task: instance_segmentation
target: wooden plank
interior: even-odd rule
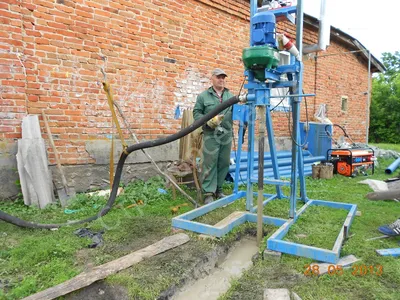
[[[247,213],[243,211],[235,211],[225,218],[213,226],[219,229],[223,228],[235,220]],[[205,234],[200,234],[199,237],[199,239],[216,239],[214,238],[216,237]]]
[[[72,197],[75,197],[75,191],[69,188],[64,172],[62,167],[61,162],[58,151],[55,145],[52,135],[50,127],[48,123],[47,117],[44,111],[42,111],[42,116],[45,126],[50,144],[53,150],[54,155],[55,157],[57,169],[59,170],[61,176],[64,192],[59,190],[58,193],[59,199],[62,207],[65,207],[67,204],[67,200]]]
[[[98,266],[87,272],[85,272],[63,283],[25,298],[25,300],[47,300],[54,299],[90,285],[96,281],[103,279],[142,261],[143,260],[184,244],[190,240],[189,236],[183,233],[182,233],[167,237],[147,247],[102,265]]]

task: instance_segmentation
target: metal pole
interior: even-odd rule
[[[251,0],[250,3],[250,46],[252,42],[252,35],[253,29],[252,31],[253,25],[252,18],[257,11],[257,1],[255,0]]]
[[[259,123],[259,140],[258,163],[258,188],[257,211],[257,242],[260,246],[263,238],[263,195],[264,171],[264,148],[265,140],[266,118],[266,107],[263,105],[258,107]]]
[[[304,13],[304,9],[303,0],[298,0],[297,6],[296,19],[296,46],[299,52],[300,57],[302,56],[303,52],[303,31]]]
[[[292,101],[292,116],[293,120],[292,141],[292,163],[291,186],[290,201],[290,205],[289,218],[295,218],[296,211],[297,191],[298,163],[300,147],[298,145],[300,144],[299,139],[299,129],[300,111],[300,107],[301,97],[294,97]],[[303,1],[299,0],[297,5],[296,20],[296,46],[299,51],[300,58],[302,57],[303,45],[303,24],[304,14]],[[297,81],[296,89],[293,94],[298,94],[302,93],[302,69],[300,72],[295,78]],[[300,176],[304,176],[301,173]]]
[[[369,137],[369,132],[370,116],[371,90],[371,53],[368,49],[368,91],[367,98],[366,117],[366,142],[368,145]]]

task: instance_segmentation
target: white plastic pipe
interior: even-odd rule
[[[319,23],[319,32],[318,43],[313,45],[304,46],[303,50],[303,54],[307,54],[319,51],[325,51],[327,47],[330,43],[330,28],[331,26],[329,21],[326,15],[327,9],[327,0],[321,0],[321,5]]]

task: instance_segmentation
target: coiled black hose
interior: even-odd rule
[[[0,210],[0,220],[7,222],[20,227],[39,229],[45,229],[58,228],[64,226],[85,223],[93,221],[107,214],[111,209],[116,198],[117,192],[121,178],[123,167],[127,157],[131,153],[138,150],[154,147],[169,143],[179,139],[189,134],[204,124],[209,120],[227,108],[239,102],[239,96],[234,96],[218,105],[211,111],[184,129],[170,136],[129,146],[127,149],[127,153],[123,152],[122,153],[118,162],[111,191],[110,196],[106,204],[97,215],[85,219],[59,224],[42,224],[26,221],[6,213]]]

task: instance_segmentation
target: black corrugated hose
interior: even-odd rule
[[[127,154],[123,152],[122,153],[117,165],[112,188],[109,199],[106,204],[97,215],[85,219],[59,224],[40,224],[26,221],[6,213],[0,210],[0,220],[22,227],[28,228],[43,229],[59,228],[63,226],[79,224],[93,221],[107,214],[111,209],[116,198],[117,192],[119,185],[124,164],[126,159],[130,153],[139,150],[158,146],[172,142],[181,138],[189,134],[206,123],[209,120],[227,108],[239,102],[239,96],[234,96],[220,104],[211,111],[199,119],[189,126],[178,132],[170,136],[129,146],[127,149]]]

